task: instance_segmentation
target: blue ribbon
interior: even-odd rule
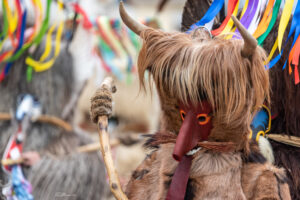
[[[211,5],[205,14],[199,21],[192,25],[191,26],[189,30],[186,32],[189,32],[200,26],[204,26],[207,23],[214,19],[215,16],[219,13],[222,8],[224,4],[224,0],[214,0]]]
[[[22,17],[21,31],[20,35],[19,42],[18,46],[14,52],[14,54],[19,50],[20,50],[23,45],[24,41],[24,36],[26,25],[27,10],[25,8],[25,10]],[[13,63],[14,62],[8,62],[6,66],[5,67],[5,75],[7,75]]]
[[[291,48],[293,47],[300,33],[300,1],[298,1],[296,7],[292,20],[291,27],[288,36],[286,40],[283,48],[280,53],[275,58],[271,60],[269,64],[269,68],[272,68],[280,59],[283,52],[283,50],[289,40],[293,34],[294,32],[294,37],[293,42]],[[287,62],[288,61],[286,61],[282,69],[285,69]]]
[[[12,167],[12,179],[13,189],[17,198],[20,200],[32,200],[34,199],[32,195],[33,194],[30,194],[31,187],[30,183],[26,180],[22,172],[20,165],[16,165]]]

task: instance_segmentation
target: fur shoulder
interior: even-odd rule
[[[283,168],[278,168],[269,163],[262,164],[258,163],[248,163],[244,165],[242,171],[242,184],[243,190],[247,199],[256,200],[268,199],[277,200],[290,200],[291,198],[286,176]]]
[[[151,198],[149,199],[154,199],[154,195],[157,194],[156,188],[155,185],[158,181],[159,173],[158,169],[160,164],[157,163],[157,151],[153,151],[150,155],[147,156],[144,160],[132,174],[131,178],[127,184],[125,192],[129,199],[133,200],[146,199]],[[156,177],[156,181],[152,179]]]

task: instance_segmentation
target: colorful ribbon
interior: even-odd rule
[[[267,5],[266,9],[262,18],[256,30],[253,34],[254,37],[257,38],[261,35],[266,31],[268,26],[270,22],[272,17],[272,13],[271,10],[273,7],[275,0],[270,0]]]
[[[224,29],[228,22],[231,18],[231,16],[235,8],[238,1],[239,0],[228,0],[228,4],[227,13],[226,17],[222,23],[219,28],[216,29],[211,31],[212,34],[215,35],[219,35]]]
[[[221,33],[222,34],[226,34],[230,32],[234,24],[233,20],[230,18],[228,22],[225,27]],[[236,16],[238,12],[239,3],[240,1],[238,0],[238,1],[235,6],[234,10],[232,14],[234,16]]]
[[[46,42],[45,49],[38,62],[30,57],[27,57],[25,61],[26,64],[29,65],[27,72],[27,80],[31,80],[31,76],[30,73],[32,73],[32,69],[36,72],[42,72],[47,70],[52,67],[55,62],[56,58],[59,56],[61,39],[63,31],[64,26],[64,22],[62,21],[61,21],[57,30],[57,32],[55,42],[55,50],[53,58],[52,58],[46,62],[44,62],[49,56],[51,52],[52,46],[52,39],[51,37],[54,30],[55,30],[56,24],[52,25],[49,30],[46,37]],[[60,1],[58,3],[59,7],[59,11],[62,11],[63,5]]]
[[[272,29],[277,19],[277,16],[279,11],[280,5],[282,0],[276,0],[275,4],[273,8],[272,16],[271,20],[267,29],[257,40],[259,45],[262,45],[264,41]]]
[[[281,50],[282,42],[284,33],[289,21],[293,6],[294,2],[294,0],[286,0],[285,4],[281,17],[278,30],[278,48],[280,52]]]
[[[205,14],[199,21],[192,25],[188,31],[189,32],[200,26],[203,26],[213,20],[215,17],[220,11],[224,5],[225,0],[214,0],[211,5]]]
[[[93,26],[92,22],[89,20],[88,16],[84,10],[78,5],[80,4],[74,3],[73,6],[75,12],[81,14],[83,18],[83,26],[87,29],[91,29]]]

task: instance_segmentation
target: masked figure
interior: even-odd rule
[[[289,58],[289,54],[294,38],[293,34],[286,44],[281,55],[281,59],[269,70],[270,76],[270,87],[272,92],[270,94],[271,104],[269,104],[270,111],[264,107],[258,115],[260,119],[254,118],[252,125],[253,132],[252,136],[253,140],[257,141],[261,151],[266,158],[277,166],[285,168],[287,175],[292,199],[300,199],[300,150],[299,146],[293,146],[285,142],[281,141],[269,139],[270,143],[262,136],[266,133],[276,134],[280,136],[300,136],[300,113],[298,108],[300,100],[300,88],[299,84],[295,85],[294,74],[289,74],[289,70],[287,66],[284,70],[285,63]],[[182,31],[186,31],[189,30],[190,26],[202,18],[207,11],[212,1],[206,0],[188,0],[185,5],[182,17]],[[278,29],[282,12],[279,12],[273,28],[266,38],[263,44],[263,48],[268,52],[270,52],[278,35]],[[217,27],[225,18],[224,12],[222,9],[213,25]],[[292,20],[290,20],[286,30],[290,30]],[[285,34],[283,40],[286,41],[288,34]],[[279,54],[278,49],[274,55]],[[293,15],[289,18],[292,19]]]
[[[32,123],[27,127],[26,134],[26,139],[23,145],[23,153],[29,152],[28,157],[35,161],[27,164],[31,166],[22,165],[22,169],[27,179],[30,183],[32,187],[32,194],[35,199],[98,199],[105,198],[106,190],[105,170],[99,154],[97,152],[85,153],[78,152],[78,147],[94,142],[88,135],[67,130],[60,126],[38,121]],[[35,73],[30,82],[26,79],[26,71],[28,66],[24,63],[27,56],[31,55],[33,59],[38,60],[44,52],[45,46],[45,39],[42,44],[38,45],[34,52],[25,51],[23,55],[13,63],[9,74],[0,84],[0,113],[9,113],[16,110],[18,97],[23,94],[30,94],[38,99],[42,107],[42,114],[58,118],[62,118],[62,112],[69,103],[74,90],[75,79],[73,75],[73,58],[66,48],[66,40],[62,41],[60,54],[57,58],[52,68],[41,73]],[[9,120],[0,120],[0,153],[1,160],[10,139],[17,131],[17,126]],[[12,177],[8,176],[1,166],[0,173],[0,192],[2,195],[2,189],[10,185]],[[69,114],[65,122],[72,123],[73,114]],[[0,65],[1,70],[7,63],[3,62]],[[0,195],[0,199],[5,198]]]
[[[264,67],[265,53],[257,44],[256,40],[250,35],[237,19],[233,17],[234,22],[239,31],[240,39],[226,39],[220,36],[212,38],[208,31],[200,28],[188,34],[177,32],[170,33],[152,29],[138,23],[129,16],[121,3],[120,8],[120,14],[125,24],[143,39],[143,44],[138,60],[139,77],[142,87],[144,83],[144,73],[147,69],[157,88],[160,97],[162,113],[160,130],[149,139],[146,145],[154,150],[134,172],[126,188],[127,197],[132,200],[149,199],[242,199],[290,199],[289,189],[286,180],[285,171],[270,164],[261,154],[256,143],[252,142],[249,138],[251,121],[263,103],[269,101],[269,76]],[[102,87],[92,99],[92,117],[95,122],[99,115],[110,112],[111,106],[111,97],[107,88]]]

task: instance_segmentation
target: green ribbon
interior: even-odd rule
[[[32,78],[32,75],[33,69],[30,65],[29,67],[28,65],[26,73],[27,81],[27,82],[31,82]]]
[[[264,34],[263,34],[257,39],[258,43],[258,44],[262,46],[264,41],[272,29],[277,19],[277,17],[279,10],[282,0],[277,0],[275,3],[274,7],[273,8],[272,17],[268,27]]]
[[[44,20],[41,28],[39,33],[38,34],[34,39],[33,41],[27,44],[26,44],[11,57],[5,60],[7,62],[12,62],[18,59],[32,44],[39,44],[41,40],[48,28],[49,23],[50,9],[51,1],[53,0],[47,0],[46,16]]]
[[[6,11],[7,13],[6,8],[4,4],[4,1],[2,1],[3,15],[3,19],[4,23],[3,30],[0,35],[0,39],[1,38],[5,36],[7,35],[8,31],[8,21]],[[3,40],[0,42],[2,43],[4,39],[4,37]]]

